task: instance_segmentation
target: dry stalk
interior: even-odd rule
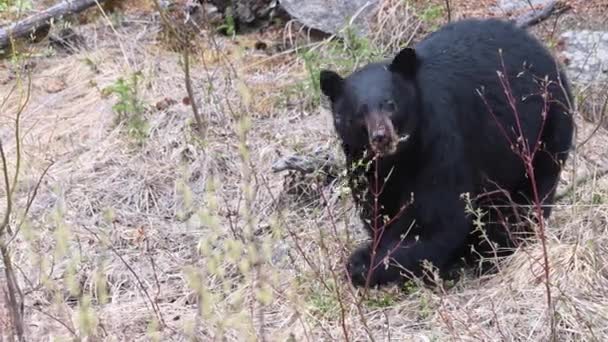
[[[337,275],[333,267],[329,267],[335,286],[336,297],[338,301],[340,308],[340,323],[344,337],[344,341],[350,341],[350,339],[346,322],[346,311],[345,306],[342,295],[340,289],[339,282],[340,280]],[[340,240],[339,239],[338,232],[335,219],[326,196],[321,186],[318,185],[319,193],[327,210],[332,230],[335,235],[336,239]],[[322,238],[321,241],[321,247],[326,254],[329,258],[329,254],[325,245]],[[367,328],[367,324],[364,321],[364,325],[366,329],[371,338],[371,333],[369,333],[369,328]]]
[[[132,267],[114,247],[110,244],[106,244],[102,238],[95,232],[87,227],[82,228],[91,234],[96,238],[99,243],[104,244],[117,256],[133,276],[135,279],[139,287],[156,316],[162,328],[166,326],[164,318],[160,309],[158,305],[152,298],[143,282],[138,274]]]
[[[2,141],[0,139],[0,152],[5,189],[6,197],[6,207],[3,219],[0,225],[0,251],[4,265],[8,292],[6,294],[8,302],[12,325],[18,340],[22,342],[25,333],[23,315],[23,303],[24,299],[14,270],[9,248],[10,239],[7,239],[8,234],[12,234],[10,227],[10,222],[13,211],[14,192],[18,182],[20,170],[22,154],[21,147],[21,136],[20,127],[21,115],[29,102],[31,93],[31,77],[28,72],[27,79],[27,85],[25,89],[25,96],[18,108],[16,113],[14,133],[15,135],[15,167],[12,182],[10,179],[8,162]],[[21,83],[21,79],[18,79],[17,86]]]
[[[551,335],[553,340],[556,338],[556,324],[554,315],[555,309],[552,297],[551,288],[549,254],[548,254],[545,221],[543,217],[543,204],[544,198],[540,198],[539,190],[536,181],[534,165],[534,159],[541,146],[541,138],[545,125],[548,112],[548,92],[549,82],[543,82],[543,88],[541,94],[543,101],[543,108],[540,114],[542,119],[538,134],[534,142],[534,148],[532,148],[529,141],[525,138],[521,121],[521,117],[517,107],[517,102],[509,81],[507,71],[502,54],[500,50],[501,70],[498,74],[499,81],[515,120],[515,132],[517,136],[515,140],[511,139],[507,132],[507,128],[502,125],[493,111],[482,92],[478,92],[487,109],[499,127],[501,133],[510,145],[518,147],[513,149],[523,162],[527,178],[530,179],[532,194],[532,206],[538,229],[536,229],[537,236],[541,243],[544,275],[543,283],[545,286],[546,302],[548,310],[549,322]]]
[[[158,0],[154,0],[153,3],[160,16],[163,24],[169,31],[172,38],[177,40],[178,45],[181,49],[183,63],[184,81],[190,104],[196,123],[197,130],[201,139],[205,139],[207,128],[206,124],[201,115],[195,99],[190,72],[190,53],[191,45],[186,36],[180,32],[179,28],[173,25],[167,17],[165,10],[161,8]]]

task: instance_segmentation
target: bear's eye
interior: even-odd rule
[[[385,110],[391,112],[397,111],[396,110],[396,105],[394,101],[392,100],[387,100],[385,103]]]

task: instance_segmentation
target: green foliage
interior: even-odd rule
[[[311,290],[306,299],[307,304],[312,312],[319,317],[323,317],[327,319],[335,319],[339,314],[340,305],[338,300],[335,295],[334,286],[336,285],[330,280],[326,284],[330,287],[331,291],[322,286],[314,286]]]
[[[436,311],[434,307],[432,299],[429,294],[423,292],[420,297],[419,301],[419,305],[418,314],[421,319],[424,320],[431,318],[432,316]]]
[[[395,294],[386,292],[379,292],[376,296],[372,297],[368,297],[365,301],[365,306],[372,308],[378,308],[378,309],[391,307],[397,303],[395,296]]]
[[[303,93],[308,94],[307,98],[308,100],[304,106],[308,108],[313,108],[319,105],[321,96],[320,87],[317,86],[320,78],[320,56],[313,52],[309,51],[305,51],[299,55],[304,62],[304,65],[307,73],[307,77],[303,82],[296,85],[296,89],[302,94]]]
[[[416,283],[412,281],[406,281],[403,285],[402,289],[404,292],[404,293],[409,295],[414,293],[419,290],[419,289]]]
[[[343,40],[330,41],[326,43],[319,49],[309,49],[305,48],[297,50],[297,55],[303,62],[306,73],[306,78],[287,89],[286,94],[288,98],[291,97],[301,98],[305,95],[304,109],[309,109],[317,107],[320,103],[321,93],[319,82],[320,78],[320,70],[326,67],[330,67],[339,72],[347,73],[353,71],[361,65],[381,58],[381,49],[377,48],[373,44],[368,38],[358,35],[352,27],[347,27],[344,36]]]
[[[0,13],[7,12],[18,12],[31,10],[33,8],[31,0],[0,0]]]
[[[104,91],[106,95],[115,94],[118,96],[118,101],[112,108],[119,116],[122,120],[123,119],[130,114],[142,113],[143,109],[138,98],[137,90],[140,74],[135,73],[128,81],[121,77],[112,85],[105,88]]]
[[[83,336],[93,336],[99,323],[99,321],[92,305],[90,295],[83,295],[78,304],[77,311],[77,322],[79,330]]]
[[[337,312],[339,303],[335,299],[335,298],[327,294],[312,293],[309,299],[309,303],[311,306],[311,311],[319,314],[322,316],[329,315],[327,316],[332,316],[334,312]]]
[[[369,39],[363,36],[359,36],[352,27],[347,27],[344,40],[344,45],[348,54],[347,62],[352,62],[351,69],[356,68],[361,63],[367,63],[372,61],[381,57],[381,50],[379,47],[375,47]]]
[[[229,36],[233,36],[236,32],[236,26],[233,14],[232,13],[232,7],[230,6],[228,7],[227,7],[224,14],[225,18],[225,22],[217,28],[219,32],[224,32],[225,34]]]
[[[121,11],[113,11],[108,13],[108,17],[110,21],[114,27],[118,27],[122,26],[125,20],[125,16],[123,12]]]
[[[140,115],[131,116],[127,122],[128,124],[128,135],[130,136],[140,143],[144,141],[148,136],[149,126],[147,120]]]
[[[429,24],[432,30],[437,29],[440,20],[444,15],[444,7],[441,5],[430,5],[421,13],[420,18],[425,22]]]
[[[103,96],[117,95],[117,101],[112,108],[117,115],[115,119],[117,124],[126,120],[127,131],[128,135],[140,143],[144,141],[147,137],[149,128],[146,120],[143,115],[144,111],[144,106],[139,97],[138,89],[141,76],[140,71],[132,74],[130,78],[126,79],[122,78],[117,79],[115,83],[103,89],[102,92]]]

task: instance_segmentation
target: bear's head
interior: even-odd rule
[[[411,48],[404,48],[392,60],[385,62],[371,63],[354,72],[345,79],[332,70],[322,70],[320,74],[320,85],[322,92],[330,99],[335,128],[347,155],[354,156],[360,156],[366,150],[380,156],[386,156],[394,154],[402,144],[406,143],[416,127],[420,105],[415,76],[419,65],[415,50]]]

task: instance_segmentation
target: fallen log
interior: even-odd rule
[[[600,169],[594,172],[590,172],[579,177],[575,179],[573,183],[572,183],[565,189],[559,192],[555,196],[555,203],[565,198],[570,195],[579,187],[587,183],[592,180],[597,180],[604,177],[608,175],[608,166]]]
[[[318,170],[322,169],[326,171],[336,168],[339,168],[339,163],[333,155],[328,147],[319,147],[307,155],[295,154],[283,157],[274,162],[272,166],[272,171],[276,173],[284,171],[297,171],[303,174],[313,173]]]
[[[12,24],[4,28],[0,28],[0,49],[3,49],[10,45],[11,39],[20,38],[33,34],[37,36],[36,32],[47,30],[52,19],[56,19],[66,15],[78,13],[97,4],[101,4],[107,0],[66,0],[47,9],[22,20]]]
[[[570,8],[569,6],[561,3],[560,1],[554,0],[545,5],[543,8],[537,10],[533,9],[514,19],[516,25],[522,28],[527,28],[533,26],[550,17],[552,14],[564,12]]]

